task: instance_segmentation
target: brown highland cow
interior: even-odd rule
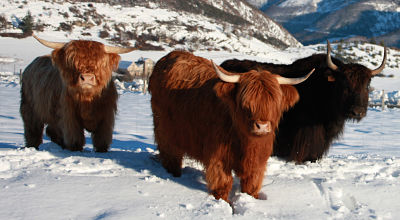
[[[282,114],[297,102],[299,98],[297,91],[293,86],[281,84],[294,84],[302,82],[309,76],[293,79],[288,79],[265,71],[259,72],[254,70],[238,75],[232,75],[208,60],[183,51],[173,51],[158,61],[150,78],[149,89],[152,95],[151,103],[153,114],[155,139],[158,145],[160,159],[163,166],[176,177],[180,176],[183,156],[188,156],[202,163],[205,167],[206,179],[209,190],[217,200],[221,198],[229,202],[228,195],[232,187],[233,180],[232,171],[241,179],[241,191],[258,198],[265,172],[267,161],[272,152],[274,134]]]
[[[94,149],[98,152],[106,152],[111,144],[118,95],[114,84],[111,79],[112,71],[117,68],[120,58],[119,53],[126,53],[135,49],[106,46],[96,41],[75,40],[65,43],[50,42],[33,36],[42,44],[53,49],[52,54],[38,57],[24,70],[22,78],[20,111],[24,124],[24,131],[26,146],[38,148],[42,142],[43,128],[47,124],[46,133],[52,141],[66,149],[74,151],[82,150],[85,143],[84,129],[91,132]]]

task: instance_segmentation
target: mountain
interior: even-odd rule
[[[194,51],[199,50],[220,50],[250,54],[266,53],[271,48],[282,48],[303,46],[291,34],[260,11],[243,0],[145,0],[110,0],[78,1],[34,0],[28,1],[8,0],[7,4],[3,3],[0,12],[0,36],[9,36],[10,32],[19,32],[12,25],[16,18],[23,20],[29,13],[33,19],[33,32],[40,36],[50,32],[57,32],[60,37],[71,39],[78,38],[99,39],[111,43],[128,46],[138,45],[144,50],[160,50],[183,49]]]
[[[335,39],[347,38],[351,36],[363,36],[378,42],[383,40],[386,45],[400,47],[400,0],[248,0],[248,2],[261,9],[267,15],[283,25],[288,30],[301,42],[306,45],[318,43],[323,41],[328,38]]]

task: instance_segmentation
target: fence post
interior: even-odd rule
[[[145,94],[147,93],[148,81],[153,69],[154,63],[151,59],[146,59],[143,65],[143,83],[144,81],[143,89],[143,93]]]
[[[142,79],[143,79],[143,92],[142,90],[143,94],[146,94],[147,86],[147,80],[146,73],[145,68],[146,70],[145,66],[147,65],[144,65],[143,69],[144,67]]]
[[[382,112],[384,110],[385,106],[385,92],[386,91],[382,90],[381,102]]]

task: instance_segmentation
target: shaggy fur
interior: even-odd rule
[[[183,156],[186,155],[204,164],[207,184],[210,192],[217,199],[221,198],[227,201],[233,183],[232,170],[241,179],[241,191],[257,198],[262,182],[268,159],[272,152],[274,132],[277,127],[283,111],[285,111],[298,101],[298,93],[294,87],[286,85],[279,85],[274,75],[266,71],[260,72],[252,71],[242,74],[239,83],[227,83],[220,80],[215,72],[210,61],[187,52],[173,51],[158,61],[150,78],[149,90],[152,95],[151,103],[154,120],[154,129],[155,137],[160,153],[159,157],[163,166],[176,177],[180,176]],[[258,121],[267,121],[271,123],[272,131],[263,135],[259,135],[254,132],[254,124]]]
[[[369,86],[372,77],[370,69],[358,64],[346,64],[336,59],[332,59],[335,64],[339,67],[337,71],[331,70],[326,64],[326,55],[320,54],[297,60],[291,65],[281,65],[245,60],[241,61],[237,60],[228,60],[222,63],[220,66],[231,72],[246,72],[252,70],[266,70],[287,77],[298,77],[310,71],[314,67],[315,71],[308,80],[295,86],[298,91],[300,96],[300,100],[294,107],[284,114],[279,127],[274,147],[274,155],[285,159],[288,161],[294,161],[298,163],[302,163],[306,161],[315,161],[321,159],[327,152],[332,142],[342,134],[346,120],[360,120],[367,114]]]
[[[47,124],[46,133],[52,141],[65,148],[73,151],[82,150],[85,143],[84,129],[91,131],[94,149],[99,152],[106,152],[111,144],[118,95],[114,84],[111,80],[112,70],[116,69],[120,58],[119,54],[105,53],[103,44],[92,41],[77,40],[67,43],[63,48],[54,50],[51,55],[38,57],[24,70],[22,78],[20,111],[24,124],[24,131],[26,143],[26,147],[38,147],[42,142],[43,126]],[[94,85],[89,87],[83,84],[81,74],[87,74],[95,77],[93,81]]]

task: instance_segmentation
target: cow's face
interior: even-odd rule
[[[344,82],[341,83],[343,88],[342,95],[342,100],[341,98],[344,114],[348,118],[359,121],[366,116],[368,105],[368,100],[369,88],[372,76],[371,74],[371,70],[361,65],[355,64],[346,64],[341,68]]]
[[[76,41],[72,41],[68,43],[63,47],[52,52],[52,57],[53,61],[60,71],[63,80],[69,92],[76,93],[86,97],[92,97],[100,93],[104,87],[106,87],[111,78],[112,70],[117,68],[120,57],[118,54],[112,53],[106,53],[104,50],[104,45],[98,42],[78,40]]]
[[[253,70],[239,75],[230,75],[233,73],[229,73],[228,77],[222,76],[224,70],[220,69],[214,65],[216,71],[222,81],[216,85],[215,89],[217,96],[221,98],[229,107],[233,122],[236,128],[246,135],[262,136],[269,134],[273,134],[278,125],[280,119],[283,112],[287,110],[297,102],[299,98],[297,91],[293,86],[282,84],[295,84],[294,79],[290,79],[290,82],[286,79],[278,75],[274,75],[267,71],[257,71]],[[300,79],[304,81],[309,75]],[[298,78],[296,83],[301,83]]]
[[[93,41],[77,40],[66,43],[48,41],[38,37],[33,34],[32,36],[42,44],[47,47],[54,49],[51,55],[54,64],[58,69],[65,85],[66,91],[71,95],[77,98],[89,101],[93,99],[95,96],[100,95],[103,89],[107,86],[112,74],[112,70],[116,69],[120,58],[119,54],[130,52],[138,48],[126,48],[110,46],[106,46],[101,43]]]
[[[337,88],[343,91],[337,91],[337,94],[341,94],[340,103],[344,112],[344,116],[347,118],[359,121],[366,115],[368,104],[369,85],[372,77],[382,72],[386,64],[387,52],[386,47],[384,50],[383,60],[381,64],[377,69],[371,70],[363,65],[355,64],[344,64],[339,61],[335,61],[340,64],[338,66],[332,61],[330,53],[331,53],[331,47],[329,41],[327,41],[327,57],[326,61],[329,71],[334,71],[330,75],[329,81],[334,82]]]
[[[235,98],[236,105],[235,110],[238,122],[243,125],[244,130],[250,134],[259,136],[266,135],[269,133],[274,132],[278,125],[283,112],[293,106],[298,100],[298,94],[295,88],[291,86],[280,85],[276,78],[277,76],[265,71],[261,72],[251,71],[250,72],[243,74],[240,81],[237,85],[237,92]]]

